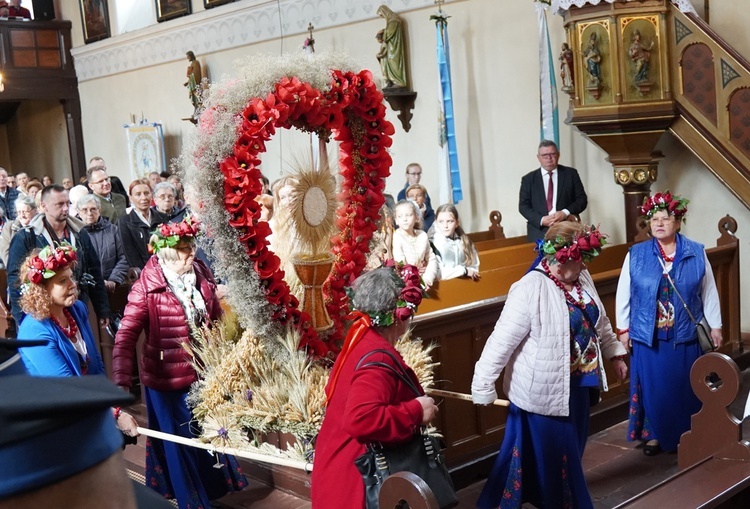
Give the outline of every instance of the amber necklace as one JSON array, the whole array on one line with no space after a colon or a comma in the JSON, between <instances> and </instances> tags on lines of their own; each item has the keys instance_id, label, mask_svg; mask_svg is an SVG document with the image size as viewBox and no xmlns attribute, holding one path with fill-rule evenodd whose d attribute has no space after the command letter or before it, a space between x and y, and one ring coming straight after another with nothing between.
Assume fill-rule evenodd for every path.
<instances>
[{"instance_id":1,"label":"amber necklace","mask_svg":"<svg viewBox=\"0 0 750 509\"><path fill-rule=\"evenodd\" d=\"M68 327L63 327L61 323L52 315L50 317L51 321L60 328L64 335L73 342L75 342L76 335L78 331L78 328L75 321L69 311L65 308L63 308L63 313L69 323Z\"/></svg>"},{"instance_id":2,"label":"amber necklace","mask_svg":"<svg viewBox=\"0 0 750 509\"><path fill-rule=\"evenodd\" d=\"M581 309L585 309L585 304L583 294L582 286L578 278L572 284L580 296L578 300L575 299L560 280L552 274L546 259L543 258L541 263L547 275L553 282L556 286L562 290L567 301Z\"/></svg>"}]
</instances>

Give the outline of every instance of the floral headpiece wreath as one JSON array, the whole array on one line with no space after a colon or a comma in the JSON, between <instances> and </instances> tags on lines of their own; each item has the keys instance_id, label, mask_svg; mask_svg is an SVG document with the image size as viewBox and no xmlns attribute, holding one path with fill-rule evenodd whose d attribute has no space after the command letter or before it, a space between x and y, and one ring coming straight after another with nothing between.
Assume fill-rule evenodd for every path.
<instances>
[{"instance_id":1,"label":"floral headpiece wreath","mask_svg":"<svg viewBox=\"0 0 750 509\"><path fill-rule=\"evenodd\" d=\"M413 265L404 264L391 259L384 262L384 267L390 267L394 269L394 276L404 282L404 287L401 291L396 303L396 309L387 311L374 313L367 312L371 319L373 326L382 327L387 327L393 324L396 320L403 321L414 315L425 294L424 289L418 268ZM351 303L353 300L354 292L352 288L347 287L346 291Z\"/></svg>"},{"instance_id":2,"label":"floral headpiece wreath","mask_svg":"<svg viewBox=\"0 0 750 509\"><path fill-rule=\"evenodd\" d=\"M594 258L600 254L603 246L607 243L606 238L606 234L602 234L596 226L593 225L589 226L585 226L584 232L575 236L572 243L566 242L562 237L558 236L553 240L538 241L537 245L537 249L546 256L554 255L553 263L558 263L563 264L569 261L580 261L589 262Z\"/></svg>"},{"instance_id":3,"label":"floral headpiece wreath","mask_svg":"<svg viewBox=\"0 0 750 509\"><path fill-rule=\"evenodd\" d=\"M68 243L63 240L57 247L47 246L29 260L29 269L23 284L23 288L28 288L28 284L41 284L43 280L53 278L58 270L67 266L76 261L76 249Z\"/></svg>"},{"instance_id":4,"label":"floral headpiece wreath","mask_svg":"<svg viewBox=\"0 0 750 509\"><path fill-rule=\"evenodd\" d=\"M149 242L149 251L153 253L157 253L161 250L168 247L173 247L179 243L182 238L187 237L197 237L200 231L200 223L189 215L184 220L178 223L165 223L161 225L151 234L157 237Z\"/></svg>"},{"instance_id":5,"label":"floral headpiece wreath","mask_svg":"<svg viewBox=\"0 0 750 509\"><path fill-rule=\"evenodd\" d=\"M680 220L685 221L685 215L687 211L688 200L678 195L673 195L667 190L663 193L657 193L652 196L648 196L644 198L643 205L638 208L641 215L651 219L656 212L663 210L674 216Z\"/></svg>"}]
</instances>

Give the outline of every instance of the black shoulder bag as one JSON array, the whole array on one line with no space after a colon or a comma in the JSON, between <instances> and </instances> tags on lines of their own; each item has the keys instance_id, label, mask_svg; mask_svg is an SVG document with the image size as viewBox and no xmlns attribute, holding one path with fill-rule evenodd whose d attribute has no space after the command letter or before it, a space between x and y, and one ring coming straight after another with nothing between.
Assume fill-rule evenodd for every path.
<instances>
[{"instance_id":1,"label":"black shoulder bag","mask_svg":"<svg viewBox=\"0 0 750 509\"><path fill-rule=\"evenodd\" d=\"M440 508L447 509L455 507L458 503L458 498L440 450L439 440L426 434L426 427L421 426L420 430L410 442L396 447L386 447L376 442L367 444L365 453L354 460L354 464L362 475L365 487L366 509L379 509L379 495L383 482L393 473L404 471L412 472L424 480L434 494ZM400 365L400 361L390 352L383 350L374 350L361 358L355 369L373 367L379 367L389 370L414 391L416 398L423 395ZM366 358L376 353L382 353L391 357L400 370L383 362L374 361L365 363Z\"/></svg>"}]
</instances>

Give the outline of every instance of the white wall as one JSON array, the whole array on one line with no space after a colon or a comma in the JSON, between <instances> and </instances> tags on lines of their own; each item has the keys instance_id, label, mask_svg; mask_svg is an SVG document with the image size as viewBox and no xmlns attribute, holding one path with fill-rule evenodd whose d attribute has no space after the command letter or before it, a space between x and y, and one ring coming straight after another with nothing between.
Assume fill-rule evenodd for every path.
<instances>
[{"instance_id":1,"label":"white wall","mask_svg":"<svg viewBox=\"0 0 750 509\"><path fill-rule=\"evenodd\" d=\"M507 236L522 235L526 225L517 210L520 177L537 166L535 155L539 134L538 78L536 16L532 0L458 0L445 3L449 19L458 146L465 200L457 206L467 230L486 229L490 210L500 209ZM110 62L100 63L102 77L80 77L86 156L102 155L116 174L128 182L126 146L122 126L133 114L164 123L168 157L175 156L192 124L181 120L193 111L183 84L186 65L184 50L193 49L212 80L235 75L235 59L256 54L298 51L306 35L306 18L322 28L315 31L316 47L348 52L361 66L378 74L376 32L383 27L383 20L374 16L374 9L360 20L336 25L333 19L346 19L347 12L331 12L336 0L303 0L280 3L299 7L295 20L283 19L285 39L267 38L247 46L201 51L215 42L206 35L183 44L151 45L155 64L124 72L104 69ZM424 167L423 181L433 197L438 197L436 167L437 110L435 30L429 15L436 11L430 0L389 0L390 4L407 22L413 89L419 92L409 134L404 132L394 111L388 117L396 126L392 154L394 162L387 189L394 194L403 186L405 165L416 160ZM684 233L708 245L715 245L717 220L728 212L739 221L743 253L750 249L750 213L683 147L666 134L659 147L665 155L654 190L669 188L692 199ZM622 189L614 183L612 166L606 161L606 154L564 122L561 127L561 163L578 167L589 194L589 206L583 220L600 224L616 243L624 241ZM157 34L185 25L193 35L223 12L232 12L225 30L237 30L231 23L247 8L270 9L274 6L257 0L246 0L203 13L199 0L193 2L194 15L120 36L134 47ZM750 22L750 13L731 6L732 2L711 2L711 18L719 32L750 56L750 37L744 29ZM284 171L284 162L303 152L306 138L298 133L279 133L263 158L263 171L272 181ZM74 2L64 2L62 14L73 22L74 44L81 45L80 15ZM561 17L549 16L553 48L559 48L564 36ZM750 331L750 284L743 292L743 328ZM278 22L268 10L257 24L257 32L272 30ZM566 117L566 95L560 92L561 118ZM116 38L91 45L93 49L118 43ZM77 48L76 59L95 51L90 48ZM750 279L750 267L743 267L743 283ZM254 37L253 29L235 35ZM376 5L371 0L361 0L357 5Z\"/></svg>"}]
</instances>

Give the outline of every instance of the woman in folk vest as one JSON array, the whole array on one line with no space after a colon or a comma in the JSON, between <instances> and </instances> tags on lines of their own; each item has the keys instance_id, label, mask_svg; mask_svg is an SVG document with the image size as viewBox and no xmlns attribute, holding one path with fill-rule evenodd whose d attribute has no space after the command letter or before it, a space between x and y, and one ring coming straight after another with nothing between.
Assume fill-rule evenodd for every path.
<instances>
[{"instance_id":1,"label":"woman in folk vest","mask_svg":"<svg viewBox=\"0 0 750 509\"><path fill-rule=\"evenodd\" d=\"M628 440L645 440L644 454L651 456L660 452L676 450L681 434L690 429L690 416L700 410L700 403L692 391L689 376L692 365L702 352L690 314L699 322L705 315L711 328L711 335L716 348L722 345L721 320L718 292L704 246L685 237L679 231L687 209L688 200L667 191L646 198L639 211L649 221L652 239L633 246L625 259L617 289L617 319L619 340L626 346L632 346ZM690 313L683 306L680 295L685 301ZM670 278L679 292L678 296Z\"/></svg>"}]
</instances>

